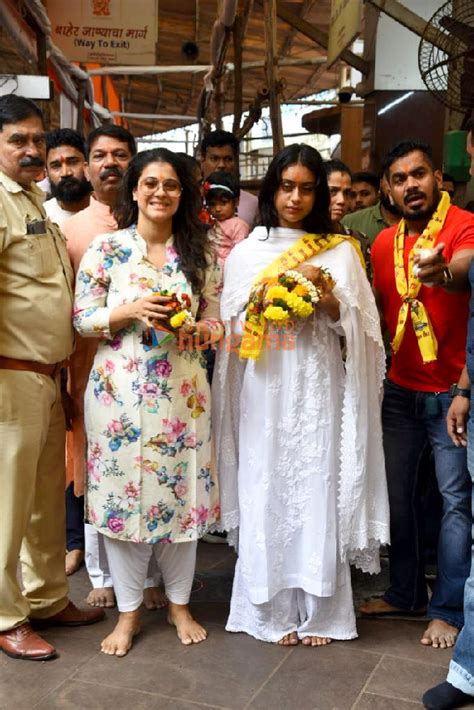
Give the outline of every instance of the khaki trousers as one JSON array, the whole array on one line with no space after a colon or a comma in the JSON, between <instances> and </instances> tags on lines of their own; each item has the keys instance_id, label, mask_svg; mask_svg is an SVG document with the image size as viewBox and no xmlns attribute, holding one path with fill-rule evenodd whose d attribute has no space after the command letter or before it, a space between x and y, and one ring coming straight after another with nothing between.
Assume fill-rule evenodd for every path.
<instances>
[{"instance_id":1,"label":"khaki trousers","mask_svg":"<svg viewBox=\"0 0 474 710\"><path fill-rule=\"evenodd\" d=\"M68 587L65 572L65 522L64 499L65 471L65 423L61 400L59 380L32 372L0 370L0 631L8 630L25 622L29 618L46 618L61 611L67 604ZM21 563L24 592L22 593L17 577L18 559Z\"/></svg>"}]
</instances>

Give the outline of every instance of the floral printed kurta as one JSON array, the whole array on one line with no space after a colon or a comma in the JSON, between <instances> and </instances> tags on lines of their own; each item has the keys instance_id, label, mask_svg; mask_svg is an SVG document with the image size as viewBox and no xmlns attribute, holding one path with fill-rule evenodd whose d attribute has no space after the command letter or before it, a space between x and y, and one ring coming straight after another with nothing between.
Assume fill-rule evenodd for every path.
<instances>
[{"instance_id":1,"label":"floral printed kurta","mask_svg":"<svg viewBox=\"0 0 474 710\"><path fill-rule=\"evenodd\" d=\"M164 289L178 294L187 293L192 299L192 313L197 318L219 318L220 269L214 265L208 268L205 286L200 298L193 294L179 263L172 236L166 244L166 263L160 270L148 261L146 244L135 227L96 237L84 255L77 277L74 324L80 335L101 338L85 395L85 420L87 439L87 472L86 519L102 533L117 539L146 543L187 541L198 539L219 516L217 487L211 469L210 394L203 355L198 350L179 349L177 339L162 346L149 346L143 335L147 327L139 322L111 336L109 328L109 315L115 307Z\"/></svg>"}]
</instances>

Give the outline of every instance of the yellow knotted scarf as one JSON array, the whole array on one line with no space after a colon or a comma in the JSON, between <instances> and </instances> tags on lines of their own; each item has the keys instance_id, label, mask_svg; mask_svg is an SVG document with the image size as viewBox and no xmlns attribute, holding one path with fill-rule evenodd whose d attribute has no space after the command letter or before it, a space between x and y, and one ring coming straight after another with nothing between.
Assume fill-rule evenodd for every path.
<instances>
[{"instance_id":1,"label":"yellow knotted scarf","mask_svg":"<svg viewBox=\"0 0 474 710\"><path fill-rule=\"evenodd\" d=\"M422 284L415 276L413 272L413 258L418 249L433 248L436 239L444 225L450 205L450 199L448 193L443 191L437 208L425 229L419 237L409 253L408 260L408 283L405 275L404 256L405 233L406 229L405 220L401 220L398 226L394 241L394 261L396 288L402 300L402 304L400 308L395 335L392 342L392 346L394 353L398 352L404 336L408 312L410 310L413 326L418 342L419 349L424 363L432 362L437 359L438 344L427 312L422 302L417 299L418 294Z\"/></svg>"},{"instance_id":2,"label":"yellow knotted scarf","mask_svg":"<svg viewBox=\"0 0 474 710\"><path fill-rule=\"evenodd\" d=\"M281 254L257 276L250 293L243 330L243 335L239 353L242 359L258 359L262 349L266 323L263 314L263 301L266 281L277 276L283 272L295 268L312 257L336 246L343 241L349 241L356 250L365 272L365 261L359 244L355 238L349 236L337 234L306 234L295 242L288 250Z\"/></svg>"}]
</instances>

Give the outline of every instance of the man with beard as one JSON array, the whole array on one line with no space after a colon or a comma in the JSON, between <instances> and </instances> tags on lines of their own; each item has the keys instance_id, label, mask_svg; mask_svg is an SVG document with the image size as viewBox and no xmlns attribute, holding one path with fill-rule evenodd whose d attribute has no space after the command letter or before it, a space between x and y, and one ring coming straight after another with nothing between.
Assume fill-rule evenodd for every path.
<instances>
[{"instance_id":1,"label":"man with beard","mask_svg":"<svg viewBox=\"0 0 474 710\"><path fill-rule=\"evenodd\" d=\"M53 197L44 203L46 214L61 228L65 220L89 206L91 186L85 175L85 149L83 137L75 130L64 128L51 131L46 134L46 166ZM83 562L85 545L84 536L83 510L84 504L82 496L78 497L74 496L73 483L68 480L66 491L66 556L65 560L66 574L70 575L77 571Z\"/></svg>"},{"instance_id":2,"label":"man with beard","mask_svg":"<svg viewBox=\"0 0 474 710\"><path fill-rule=\"evenodd\" d=\"M0 650L15 659L46 660L56 657L56 649L34 632L29 620L39 626L51 625L76 626L93 623L103 618L103 610L80 611L68 599L68 587L64 567L64 480L65 418L61 402L61 372L73 348L73 334L71 316L73 301L72 274L63 237L57 227L47 218L43 208L44 193L32 182L45 160L45 143L42 113L32 101L15 95L5 95L0 98L0 322L0 521ZM17 568L21 556L23 592L17 577Z\"/></svg>"},{"instance_id":3,"label":"man with beard","mask_svg":"<svg viewBox=\"0 0 474 710\"><path fill-rule=\"evenodd\" d=\"M83 255L94 238L101 234L117 230L117 223L113 212L119 200L123 177L136 150L135 140L129 131L117 125L104 125L92 131L87 137L86 148L88 157L85 173L92 186L93 191L89 206L63 223L62 230L67 240L67 247L75 275ZM84 427L84 396L97 345L96 338L87 339L76 336L76 347L69 364L69 390L74 403L73 430L68 434L67 457L68 478L74 479L74 495L82 497L84 490L84 474L86 445ZM85 562L93 588L87 599L89 605L111 607L115 604L112 580L110 576L102 536L90 525L85 525ZM165 598L157 587L156 580L150 575L146 582L145 605L149 608L158 608L164 605Z\"/></svg>"},{"instance_id":4,"label":"man with beard","mask_svg":"<svg viewBox=\"0 0 474 710\"><path fill-rule=\"evenodd\" d=\"M386 382L382 413L385 455L391 518L390 586L383 598L371 600L359 609L363 614L378 617L393 615L427 615L430 622L421 640L423 645L439 648L452 647L463 622L463 591L470 565L471 527L471 482L468 471L465 449L456 447L448 436L445 420L450 401L450 387L458 380L465 363L466 324L469 306L468 270L474 251L474 216L450 204L449 194L441 191L442 173L434 168L429 147L422 143L406 141L397 145L386 157L384 167L391 195L402 216L400 223L381 232L372 248L375 293L382 319L391 339L392 361ZM423 566L423 518L420 505L424 487L419 475L419 462L428 441L434 453L437 484L443 500L443 510L438 548L438 573L429 604Z\"/></svg>"},{"instance_id":5,"label":"man with beard","mask_svg":"<svg viewBox=\"0 0 474 710\"><path fill-rule=\"evenodd\" d=\"M89 205L91 186L85 175L85 151L83 139L77 131L67 128L54 130L46 134L46 166L51 188L52 198L44 203L45 212L60 228L64 221L85 208Z\"/></svg>"},{"instance_id":6,"label":"man with beard","mask_svg":"<svg viewBox=\"0 0 474 710\"><path fill-rule=\"evenodd\" d=\"M391 200L388 191L388 185L385 177L383 176L380 181L380 187L379 200L376 204L346 215L341 220L342 224L350 229L356 230L367 236L372 245L375 239L380 232L387 227L397 223L399 219L399 214L398 210Z\"/></svg>"}]
</instances>

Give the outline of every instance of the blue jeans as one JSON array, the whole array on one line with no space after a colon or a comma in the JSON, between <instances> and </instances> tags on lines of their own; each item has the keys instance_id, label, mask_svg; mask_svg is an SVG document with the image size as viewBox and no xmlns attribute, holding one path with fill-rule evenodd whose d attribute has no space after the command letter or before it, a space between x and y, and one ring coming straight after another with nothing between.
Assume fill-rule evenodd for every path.
<instances>
[{"instance_id":1,"label":"blue jeans","mask_svg":"<svg viewBox=\"0 0 474 710\"><path fill-rule=\"evenodd\" d=\"M471 571L464 590L464 626L459 635L455 646L447 678L448 682L463 692L474 696L474 544L471 548ZM468 421L468 467L474 483L474 417ZM474 387L471 393L471 402L473 401L474 393ZM474 519L474 499L472 514ZM474 525L472 531L474 540Z\"/></svg>"},{"instance_id":2,"label":"blue jeans","mask_svg":"<svg viewBox=\"0 0 474 710\"><path fill-rule=\"evenodd\" d=\"M385 601L403 610L412 611L425 607L428 602L424 571L423 521L421 511L419 465L425 445L429 442L433 450L437 483L443 500L443 508L438 547L438 573L428 611L428 617L439 619L459 628L463 626L463 592L470 565L471 529L471 480L468 472L466 450L455 447L447 433L446 415L450 402L448 393L429 393L407 389L386 381L382 413L384 446L391 518L390 585L384 597Z\"/></svg>"},{"instance_id":3,"label":"blue jeans","mask_svg":"<svg viewBox=\"0 0 474 710\"><path fill-rule=\"evenodd\" d=\"M85 551L84 515L84 496L76 497L74 493L74 484L72 482L66 490L66 548L68 552L76 549Z\"/></svg>"}]
</instances>

